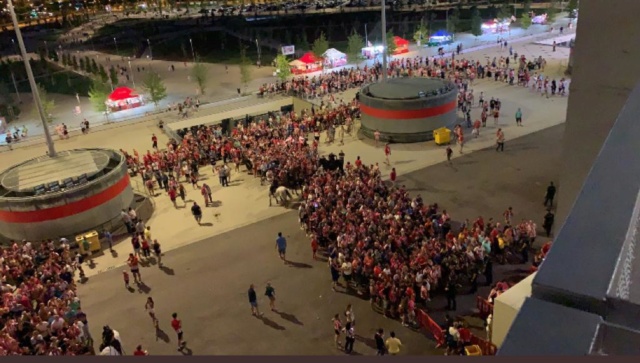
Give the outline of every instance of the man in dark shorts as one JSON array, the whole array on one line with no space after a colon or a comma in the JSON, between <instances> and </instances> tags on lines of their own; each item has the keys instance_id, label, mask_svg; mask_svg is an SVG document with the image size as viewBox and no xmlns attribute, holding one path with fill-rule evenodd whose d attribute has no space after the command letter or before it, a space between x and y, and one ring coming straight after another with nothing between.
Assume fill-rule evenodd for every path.
<instances>
[{"instance_id":1,"label":"man in dark shorts","mask_svg":"<svg viewBox=\"0 0 640 363\"><path fill-rule=\"evenodd\" d=\"M191 210L192 214L199 225L201 224L202 214L202 210L200 206L195 202L194 202L192 207Z\"/></svg>"},{"instance_id":2,"label":"man in dark shorts","mask_svg":"<svg viewBox=\"0 0 640 363\"><path fill-rule=\"evenodd\" d=\"M249 302L251 307L252 315L257 316L261 316L264 314L261 314L258 307L257 296L253 284L251 284L249 289L248 292L248 296Z\"/></svg>"},{"instance_id":3,"label":"man in dark shorts","mask_svg":"<svg viewBox=\"0 0 640 363\"><path fill-rule=\"evenodd\" d=\"M173 313L172 318L171 325L175 332L176 332L178 340L178 351L182 351L186 346L186 342L183 339L183 331L181 327L181 322L182 321L177 318L177 313Z\"/></svg>"},{"instance_id":4,"label":"man in dark shorts","mask_svg":"<svg viewBox=\"0 0 640 363\"><path fill-rule=\"evenodd\" d=\"M276 247L278 251L279 257L283 260L285 264L287 263L286 258L286 252L287 242L285 238L283 237L281 232L278 233L278 237L276 240Z\"/></svg>"}]
</instances>

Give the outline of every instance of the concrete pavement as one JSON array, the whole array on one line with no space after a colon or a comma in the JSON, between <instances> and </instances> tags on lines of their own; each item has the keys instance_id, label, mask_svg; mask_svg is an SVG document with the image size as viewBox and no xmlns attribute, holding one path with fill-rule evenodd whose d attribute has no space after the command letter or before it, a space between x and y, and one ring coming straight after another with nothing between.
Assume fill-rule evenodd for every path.
<instances>
[{"instance_id":1,"label":"concrete pavement","mask_svg":"<svg viewBox=\"0 0 640 363\"><path fill-rule=\"evenodd\" d=\"M165 267L161 269L152 263L140 270L145 284L126 291L119 268L93 277L79 287L82 308L88 315L93 336L97 339L103 325L107 324L120 332L126 352L131 352L139 343L153 355L176 355L176 337L169 324L172 312L179 313L191 355L329 355L344 354L333 347L331 317L342 312L348 303L353 304L357 322L356 355L375 355L372 339L375 330L382 327L387 333L394 330L403 343L402 355L444 354L421 333L400 326L399 322L387 319L372 311L368 302L355 296L331 291L329 272L325 261L313 261L308 240L298 226L295 211L287 213L165 253L162 260ZM480 215L497 218L508 205L514 208L516 218L529 218L539 221L544 213L542 201L547 183L558 178L558 163L564 126L560 125L511 141L503 154L487 149L455 159L452 167L442 163L413 173L401 175L399 182L406 185L412 195L421 194L426 202L437 202L451 212L452 218L458 221ZM283 265L276 255L274 240L278 232L283 232L288 240L288 259L294 262L293 266ZM527 265L509 266L495 265L495 280L513 279L528 269ZM252 318L246 294L251 283L256 285L260 308L266 314L263 319ZM475 296L460 290L457 315L470 316L475 306ZM196 230L195 221L176 219L174 224L152 232L165 246L172 241L164 234L183 223ZM442 296L435 296L426 308L437 322L443 321L445 301ZM153 296L160 329L157 333L143 307L147 296ZM269 311L263 288L270 281L277 293L277 313ZM469 319L473 331L482 336L482 323L476 319ZM124 261L131 248L119 250L117 259ZM488 295L488 287L482 287L478 294ZM217 228L215 224L200 229L211 231ZM245 211L253 207L245 204Z\"/></svg>"},{"instance_id":2,"label":"concrete pavement","mask_svg":"<svg viewBox=\"0 0 640 363\"><path fill-rule=\"evenodd\" d=\"M287 211L280 207L269 207L267 189L251 176L243 172L231 176L232 186L228 188L221 188L216 178L206 181L213 189L218 206L205 209L204 222L214 223L213 228L196 228L188 208L175 210L165 194L155 198L156 210L148 223L162 238L163 249L167 251L261 220L283 214ZM503 104L500 126L505 133L507 150L511 140L564 122L566 110L567 98L558 96L547 99L525 88L512 86L486 79L477 81L473 87L477 96L483 90L486 99L492 97L499 98ZM135 149L142 153L151 148L151 134L156 133L162 146L168 139L156 126L157 122L153 119L131 125L127 123L110 124L107 130L101 131L95 130L88 134L56 142L56 147L61 150L93 146L98 146L131 151ZM392 145L391 161L400 176L445 160L445 149L428 143ZM358 155L367 163L379 163L383 165L384 157L382 146L376 149L371 140L360 140L355 136L345 136L345 145L321 145L321 153L345 151L347 160L354 160ZM493 124L493 120L489 119L487 129L482 129L477 139L467 138L464 153L470 153L494 145L496 128ZM20 148L0 154L4 163L10 165L45 153L44 145L35 145L27 148ZM559 49L553 54L548 46L525 44L513 45L533 54L547 50L550 61L547 71L558 74L562 68L560 59L554 60L550 57L563 55L568 49ZM124 261L107 254L95 258L95 268L86 270L89 276L124 265ZM469 53L469 57L490 57L501 54L507 50L486 49L475 53ZM524 127L516 127L514 117L518 106L522 109ZM188 199L201 200L200 193L187 187ZM120 255L129 249L128 240L114 248ZM203 178L211 178L211 168L202 168ZM476 107L472 112L472 119L480 118L480 109ZM343 96L348 101L355 91L351 91ZM382 166L384 174L391 172L389 167ZM460 155L454 146L455 158ZM254 102L248 98L243 105ZM244 116L240 108L237 116Z\"/></svg>"},{"instance_id":3,"label":"concrete pavement","mask_svg":"<svg viewBox=\"0 0 640 363\"><path fill-rule=\"evenodd\" d=\"M131 69L129 81L123 76L119 76L120 84L135 88L139 92L143 92L141 87L144 71L151 69L162 76L169 96L160 104L160 108L188 97L198 96L203 103L220 101L238 96L236 89L241 87L239 66L227 66L223 64L204 64L208 71L208 86L204 95L198 95L197 85L190 77L192 62L185 63L145 59L130 59L93 51L81 51L73 50L72 53L94 59L108 70L112 65ZM549 60L551 69L556 58L560 60L558 69L566 67L569 49L560 47L555 54L549 54L552 47L534 43L559 37L559 25L568 23L568 19L559 17L553 25L556 29L553 33L549 32L550 25L533 25L528 29L512 28L509 32L501 34L488 34L477 37L467 34L457 34L456 43L463 44L464 56L482 60L486 58L508 54L508 49L501 49L496 42L499 37L507 40L514 51L532 58L541 55ZM81 114L74 113L78 102L74 96L56 96L57 106L54 113L58 122L66 122L69 127L76 128L85 117L95 126L106 122L105 116L95 112L87 97L80 97ZM42 139L41 123L34 109L26 104L23 110L32 110L23 114L21 119L11 125L26 125L30 130L30 139L37 138ZM257 90L262 84L274 82L273 68L269 66L259 68L252 66L252 80L246 89L251 92ZM129 121L154 111L154 105L147 105L136 109L119 112L110 116L112 121ZM412 45L409 53L401 56L408 57L435 55L438 47L420 47ZM31 101L31 94L22 94L21 99ZM565 30L564 36L575 33L575 28ZM448 53L455 49L455 45L444 46ZM0 135L0 145L4 145L4 135ZM373 63L373 61L363 61L360 66ZM173 64L175 71L170 70Z\"/></svg>"}]
</instances>

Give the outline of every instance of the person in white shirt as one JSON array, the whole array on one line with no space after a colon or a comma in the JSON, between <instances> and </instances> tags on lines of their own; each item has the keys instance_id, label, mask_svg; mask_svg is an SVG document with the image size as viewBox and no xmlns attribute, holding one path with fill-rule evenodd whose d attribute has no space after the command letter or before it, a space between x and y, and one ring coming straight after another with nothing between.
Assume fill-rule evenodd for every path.
<instances>
[{"instance_id":1,"label":"person in white shirt","mask_svg":"<svg viewBox=\"0 0 640 363\"><path fill-rule=\"evenodd\" d=\"M343 276L348 288L350 286L353 269L352 264L349 260L345 260L342 264L341 268Z\"/></svg>"}]
</instances>

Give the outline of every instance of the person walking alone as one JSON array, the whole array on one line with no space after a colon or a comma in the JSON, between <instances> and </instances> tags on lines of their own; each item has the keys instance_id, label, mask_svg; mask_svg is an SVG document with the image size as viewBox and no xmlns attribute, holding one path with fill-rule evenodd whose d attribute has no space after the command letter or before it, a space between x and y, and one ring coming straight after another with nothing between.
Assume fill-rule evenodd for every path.
<instances>
[{"instance_id":1,"label":"person walking alone","mask_svg":"<svg viewBox=\"0 0 640 363\"><path fill-rule=\"evenodd\" d=\"M276 248L281 259L285 264L287 263L286 258L286 252L287 242L285 238L286 237L283 237L281 232L279 232L276 241Z\"/></svg>"},{"instance_id":2,"label":"person walking alone","mask_svg":"<svg viewBox=\"0 0 640 363\"><path fill-rule=\"evenodd\" d=\"M391 152L390 145L389 143L386 143L384 148L385 158L385 163L388 165L390 165L390 156Z\"/></svg>"},{"instance_id":3,"label":"person walking alone","mask_svg":"<svg viewBox=\"0 0 640 363\"><path fill-rule=\"evenodd\" d=\"M504 145L505 139L504 134L501 128L499 128L496 133L496 142L497 146L496 147L496 151L499 151L504 152Z\"/></svg>"},{"instance_id":4,"label":"person walking alone","mask_svg":"<svg viewBox=\"0 0 640 363\"><path fill-rule=\"evenodd\" d=\"M200 206L195 202L194 202L192 207L191 210L192 214L199 225L201 225L202 214L202 210Z\"/></svg>"},{"instance_id":5,"label":"person walking alone","mask_svg":"<svg viewBox=\"0 0 640 363\"><path fill-rule=\"evenodd\" d=\"M251 307L251 311L253 316L261 317L263 314L260 313L258 306L257 295L253 284L251 284L248 291L248 299Z\"/></svg>"},{"instance_id":6,"label":"person walking alone","mask_svg":"<svg viewBox=\"0 0 640 363\"><path fill-rule=\"evenodd\" d=\"M522 112L520 108L518 108L515 115L516 122L517 126L522 126Z\"/></svg>"},{"instance_id":7,"label":"person walking alone","mask_svg":"<svg viewBox=\"0 0 640 363\"><path fill-rule=\"evenodd\" d=\"M266 286L265 295L266 296L268 297L271 310L275 312L276 311L275 304L276 299L275 290L272 286L271 283L268 282Z\"/></svg>"},{"instance_id":8,"label":"person walking alone","mask_svg":"<svg viewBox=\"0 0 640 363\"><path fill-rule=\"evenodd\" d=\"M173 328L177 335L178 343L178 351L182 351L186 346L186 341L183 340L183 332L182 328L181 321L178 317L177 313L173 313L172 315L171 326Z\"/></svg>"},{"instance_id":9,"label":"person walking alone","mask_svg":"<svg viewBox=\"0 0 640 363\"><path fill-rule=\"evenodd\" d=\"M450 166L451 164L452 166L452 162L451 160L453 152L450 146L447 146L446 153L447 160Z\"/></svg>"},{"instance_id":10,"label":"person walking alone","mask_svg":"<svg viewBox=\"0 0 640 363\"><path fill-rule=\"evenodd\" d=\"M547 207L553 207L553 202L556 192L556 188L553 182L550 182L550 184L547 188L547 190L545 196L544 206Z\"/></svg>"}]
</instances>

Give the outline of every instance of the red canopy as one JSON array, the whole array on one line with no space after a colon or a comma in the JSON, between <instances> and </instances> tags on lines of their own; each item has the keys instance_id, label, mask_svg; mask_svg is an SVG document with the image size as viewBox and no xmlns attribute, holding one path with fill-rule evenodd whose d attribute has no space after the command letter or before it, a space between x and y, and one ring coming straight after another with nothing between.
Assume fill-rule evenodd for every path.
<instances>
[{"instance_id":1,"label":"red canopy","mask_svg":"<svg viewBox=\"0 0 640 363\"><path fill-rule=\"evenodd\" d=\"M307 64L311 64L322 61L320 60L322 59L317 58L313 52L308 52L304 54L299 60Z\"/></svg>"},{"instance_id":2,"label":"red canopy","mask_svg":"<svg viewBox=\"0 0 640 363\"><path fill-rule=\"evenodd\" d=\"M409 41L402 38L398 36L394 36L394 38L393 38L396 45L397 46L404 46L409 44Z\"/></svg>"},{"instance_id":3,"label":"red canopy","mask_svg":"<svg viewBox=\"0 0 640 363\"><path fill-rule=\"evenodd\" d=\"M135 94L134 94L132 89L131 89L127 87L119 87L114 90L109 96L109 100L114 101L115 101L123 100L135 97L139 96Z\"/></svg>"}]
</instances>

